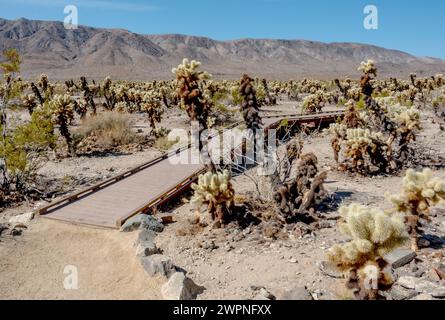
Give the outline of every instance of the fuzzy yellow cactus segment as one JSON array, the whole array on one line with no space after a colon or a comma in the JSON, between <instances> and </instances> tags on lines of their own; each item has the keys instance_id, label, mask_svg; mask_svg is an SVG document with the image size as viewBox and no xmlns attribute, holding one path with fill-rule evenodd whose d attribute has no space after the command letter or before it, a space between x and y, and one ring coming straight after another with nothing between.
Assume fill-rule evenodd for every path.
<instances>
[{"instance_id":1,"label":"fuzzy yellow cactus segment","mask_svg":"<svg viewBox=\"0 0 445 320\"><path fill-rule=\"evenodd\" d=\"M198 70L201 65L199 61L192 60L192 62L185 58L182 62L178 67L172 69L172 73L176 75L177 80L180 82L185 82L189 83L201 80L211 79L211 74L207 73L208 72Z\"/></svg>"},{"instance_id":2,"label":"fuzzy yellow cactus segment","mask_svg":"<svg viewBox=\"0 0 445 320\"><path fill-rule=\"evenodd\" d=\"M418 236L421 231L420 226L421 228L420 218L428 219L428 212L431 207L445 201L445 182L434 176L430 169L425 169L421 172L416 172L411 169L407 171L403 181L403 194L397 195L387 196L388 200L392 202L395 206L395 211L407 213L406 221L411 238L411 245L413 250L416 251L419 249L418 244Z\"/></svg>"},{"instance_id":3,"label":"fuzzy yellow cactus segment","mask_svg":"<svg viewBox=\"0 0 445 320\"><path fill-rule=\"evenodd\" d=\"M346 145L353 149L357 149L373 145L374 141L383 141L384 137L382 133L378 132L372 132L368 129L355 128L357 129L347 129L346 134Z\"/></svg>"},{"instance_id":4,"label":"fuzzy yellow cactus segment","mask_svg":"<svg viewBox=\"0 0 445 320\"><path fill-rule=\"evenodd\" d=\"M366 61L362 61L358 69L358 71L360 71L368 75L372 75L377 76L377 69L375 66L375 62L372 60L368 60Z\"/></svg>"},{"instance_id":5,"label":"fuzzy yellow cactus segment","mask_svg":"<svg viewBox=\"0 0 445 320\"><path fill-rule=\"evenodd\" d=\"M394 196L389 196L389 200L395 205L397 210L401 212L412 213L417 215L426 213L430 207L436 205L445 200L445 182L436 177L433 177L433 172L429 169L425 169L421 172L416 172L411 169L407 171L403 181L403 194Z\"/></svg>"},{"instance_id":6,"label":"fuzzy yellow cactus segment","mask_svg":"<svg viewBox=\"0 0 445 320\"><path fill-rule=\"evenodd\" d=\"M339 225L340 231L347 236L351 237L351 241L343 245L336 245L329 251L328 255L329 259L337 265L341 270L347 270L353 267L361 267L368 261L374 261L399 246L403 245L409 237L404 224L403 216L399 214L388 214L379 209L371 208L357 204L352 204L348 206L341 207L339 211L343 221Z\"/></svg>"},{"instance_id":7,"label":"fuzzy yellow cactus segment","mask_svg":"<svg viewBox=\"0 0 445 320\"><path fill-rule=\"evenodd\" d=\"M140 107L141 111L147 114L152 131L152 134L156 135L157 129L156 124L162 121L162 116L163 112L162 105L162 98L157 91L147 91L141 95L142 103L141 101Z\"/></svg>"},{"instance_id":8,"label":"fuzzy yellow cactus segment","mask_svg":"<svg viewBox=\"0 0 445 320\"><path fill-rule=\"evenodd\" d=\"M235 193L231 181L230 171L226 170L225 171L217 173L208 172L199 176L197 184L192 184L192 189L195 191L190 203L198 205L207 204L209 212L213 218L221 222L225 219L225 214L229 213L234 204L234 197Z\"/></svg>"},{"instance_id":9,"label":"fuzzy yellow cactus segment","mask_svg":"<svg viewBox=\"0 0 445 320\"><path fill-rule=\"evenodd\" d=\"M386 213L379 209L371 208L357 204L340 207L340 213L342 220L339 225L339 228L342 233L351 238L350 242L340 245L334 245L327 253L328 258L340 271L349 272L348 283L348 287L355 290L356 296L362 299L376 299L378 290L393 284L392 276L387 270L387 262L382 257L387 253L405 244L409 238L406 228L404 224L403 215Z\"/></svg>"}]
</instances>

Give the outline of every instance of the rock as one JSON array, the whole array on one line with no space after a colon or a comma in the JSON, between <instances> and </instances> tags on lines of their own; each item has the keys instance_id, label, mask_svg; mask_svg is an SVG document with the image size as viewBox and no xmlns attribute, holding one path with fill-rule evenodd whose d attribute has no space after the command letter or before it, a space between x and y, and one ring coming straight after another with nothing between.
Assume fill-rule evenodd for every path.
<instances>
[{"instance_id":1,"label":"rock","mask_svg":"<svg viewBox=\"0 0 445 320\"><path fill-rule=\"evenodd\" d=\"M267 299L268 300L275 300L276 298L275 296L266 289L264 288L260 288L258 294L258 295L263 297Z\"/></svg>"},{"instance_id":2,"label":"rock","mask_svg":"<svg viewBox=\"0 0 445 320\"><path fill-rule=\"evenodd\" d=\"M416 257L416 253L410 250L404 249L397 249L387 254L384 258L392 267L392 268L397 269L409 263Z\"/></svg>"},{"instance_id":3,"label":"rock","mask_svg":"<svg viewBox=\"0 0 445 320\"><path fill-rule=\"evenodd\" d=\"M292 258L289 259L289 262L292 263L296 263L299 261L297 259L292 257Z\"/></svg>"},{"instance_id":4,"label":"rock","mask_svg":"<svg viewBox=\"0 0 445 320\"><path fill-rule=\"evenodd\" d=\"M325 275L330 277L339 279L344 278L344 274L336 270L335 266L331 263L327 261L318 261L316 264L320 271Z\"/></svg>"},{"instance_id":5,"label":"rock","mask_svg":"<svg viewBox=\"0 0 445 320\"><path fill-rule=\"evenodd\" d=\"M14 227L17 225L24 225L26 226L34 217L34 213L32 212L28 213L27 213L11 217L8 222Z\"/></svg>"},{"instance_id":6,"label":"rock","mask_svg":"<svg viewBox=\"0 0 445 320\"><path fill-rule=\"evenodd\" d=\"M163 224L170 224L174 222L173 217L174 216L169 215L167 216L162 216L161 219Z\"/></svg>"},{"instance_id":7,"label":"rock","mask_svg":"<svg viewBox=\"0 0 445 320\"><path fill-rule=\"evenodd\" d=\"M426 248L430 247L431 243L429 240L422 238L421 237L418 241L418 247L421 248Z\"/></svg>"},{"instance_id":8,"label":"rock","mask_svg":"<svg viewBox=\"0 0 445 320\"><path fill-rule=\"evenodd\" d=\"M297 287L290 290L285 290L281 292L277 296L277 300L300 300L298 301L307 300L313 300L312 296L311 295L307 290L305 287Z\"/></svg>"},{"instance_id":9,"label":"rock","mask_svg":"<svg viewBox=\"0 0 445 320\"><path fill-rule=\"evenodd\" d=\"M445 287L429 281L413 277L404 276L398 279L398 284L405 288L409 289L413 289L419 293L425 293L430 295L436 298L445 298Z\"/></svg>"},{"instance_id":10,"label":"rock","mask_svg":"<svg viewBox=\"0 0 445 320\"><path fill-rule=\"evenodd\" d=\"M429 281L419 281L416 285L416 291L420 292L421 293L426 293L436 298L445 298L445 286L441 286Z\"/></svg>"},{"instance_id":11,"label":"rock","mask_svg":"<svg viewBox=\"0 0 445 320\"><path fill-rule=\"evenodd\" d=\"M161 221L160 221L151 215L144 214L140 214L127 220L122 226L120 230L122 232L129 232L134 231L140 229L151 230L157 232L162 232L164 228L164 226Z\"/></svg>"},{"instance_id":12,"label":"rock","mask_svg":"<svg viewBox=\"0 0 445 320\"><path fill-rule=\"evenodd\" d=\"M400 276L397 282L399 285L407 289L415 289L417 281L417 279L413 277L406 276L402 276L401 278Z\"/></svg>"},{"instance_id":13,"label":"rock","mask_svg":"<svg viewBox=\"0 0 445 320\"><path fill-rule=\"evenodd\" d=\"M141 242L137 245L136 250L136 256L141 257L145 257L160 253L161 253L161 250L158 248L157 247L154 242Z\"/></svg>"},{"instance_id":14,"label":"rock","mask_svg":"<svg viewBox=\"0 0 445 320\"><path fill-rule=\"evenodd\" d=\"M433 300L432 296L428 294L424 293L417 295L411 299L409 300L419 300L423 301L428 300Z\"/></svg>"},{"instance_id":15,"label":"rock","mask_svg":"<svg viewBox=\"0 0 445 320\"><path fill-rule=\"evenodd\" d=\"M156 254L148 256L139 258L144 269L148 275L152 277L155 276L160 275L168 277L177 271L176 267L173 264L171 260L167 257L163 255L159 254Z\"/></svg>"},{"instance_id":16,"label":"rock","mask_svg":"<svg viewBox=\"0 0 445 320\"><path fill-rule=\"evenodd\" d=\"M22 234L22 230L18 229L14 229L16 228L10 230L10 235L13 236L20 236Z\"/></svg>"},{"instance_id":17,"label":"rock","mask_svg":"<svg viewBox=\"0 0 445 320\"><path fill-rule=\"evenodd\" d=\"M414 290L407 289L399 285L394 285L388 293L392 299L393 300L407 300L411 299L417 295L417 292Z\"/></svg>"},{"instance_id":18,"label":"rock","mask_svg":"<svg viewBox=\"0 0 445 320\"><path fill-rule=\"evenodd\" d=\"M429 280L436 282L438 282L442 279L441 278L437 272L435 268L431 268L433 269L430 269L427 275Z\"/></svg>"},{"instance_id":19,"label":"rock","mask_svg":"<svg viewBox=\"0 0 445 320\"><path fill-rule=\"evenodd\" d=\"M335 227L336 223L335 221L323 220L318 223L318 227L321 229L326 229Z\"/></svg>"},{"instance_id":20,"label":"rock","mask_svg":"<svg viewBox=\"0 0 445 320\"><path fill-rule=\"evenodd\" d=\"M278 233L280 232L280 228L273 223L266 223L263 228L263 232L266 237L269 238L275 238Z\"/></svg>"},{"instance_id":21,"label":"rock","mask_svg":"<svg viewBox=\"0 0 445 320\"><path fill-rule=\"evenodd\" d=\"M205 288L197 285L183 273L181 272L174 272L171 276L167 282L161 287L161 292L164 299L169 300L192 300L196 299L197 295L201 294Z\"/></svg>"},{"instance_id":22,"label":"rock","mask_svg":"<svg viewBox=\"0 0 445 320\"><path fill-rule=\"evenodd\" d=\"M435 268L434 269L439 276L442 280L445 280L445 266L444 264L440 264Z\"/></svg>"},{"instance_id":23,"label":"rock","mask_svg":"<svg viewBox=\"0 0 445 320\"><path fill-rule=\"evenodd\" d=\"M137 238L135 242L135 246L139 246L137 245L142 244L154 243L155 241L156 236L157 236L155 232L150 230L141 230L139 233Z\"/></svg>"}]
</instances>

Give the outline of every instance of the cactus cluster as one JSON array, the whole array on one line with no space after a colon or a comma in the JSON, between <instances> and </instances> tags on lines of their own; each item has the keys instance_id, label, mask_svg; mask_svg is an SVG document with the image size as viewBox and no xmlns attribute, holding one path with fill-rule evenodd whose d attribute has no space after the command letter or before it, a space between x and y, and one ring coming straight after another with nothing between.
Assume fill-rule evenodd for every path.
<instances>
[{"instance_id":1,"label":"cactus cluster","mask_svg":"<svg viewBox=\"0 0 445 320\"><path fill-rule=\"evenodd\" d=\"M317 165L318 161L316 156L312 153L301 155L300 161L297 167L297 173L295 178L278 186L276 191L273 196L275 201L278 214L283 217L286 221L292 221L298 218L302 218L305 216L309 216L318 221L318 217L315 215L317 208L326 196L326 192L323 186L324 181L327 177L327 172L319 172Z\"/></svg>"},{"instance_id":2,"label":"cactus cluster","mask_svg":"<svg viewBox=\"0 0 445 320\"><path fill-rule=\"evenodd\" d=\"M350 205L341 207L339 210L342 220L339 224L339 228L342 233L350 238L350 241L340 245L335 245L328 251L327 256L330 261L340 270L348 273L347 284L348 288L354 290L354 293L357 298L367 300L373 300L378 298L378 290L388 289L393 284L394 280L387 262L384 259L385 254L396 248L404 245L409 238L408 234L405 227L402 214L390 214L377 209L355 204Z\"/></svg>"},{"instance_id":3,"label":"cactus cluster","mask_svg":"<svg viewBox=\"0 0 445 320\"><path fill-rule=\"evenodd\" d=\"M394 204L396 212L402 212L407 214L406 219L412 241L412 249L416 251L418 250L418 236L421 232L421 219L425 219L428 220L428 212L431 207L445 200L445 183L438 178L433 176L431 169L425 169L421 172L416 172L412 169L408 169L403 180L403 193L399 195L388 195L388 200Z\"/></svg>"},{"instance_id":4,"label":"cactus cluster","mask_svg":"<svg viewBox=\"0 0 445 320\"><path fill-rule=\"evenodd\" d=\"M208 172L199 176L197 184L192 184L192 189L195 191L190 203L198 205L207 204L207 207L212 219L222 223L225 221L230 214L234 206L234 200L235 192L231 182L231 177L229 171L225 169L225 171L216 173Z\"/></svg>"}]
</instances>

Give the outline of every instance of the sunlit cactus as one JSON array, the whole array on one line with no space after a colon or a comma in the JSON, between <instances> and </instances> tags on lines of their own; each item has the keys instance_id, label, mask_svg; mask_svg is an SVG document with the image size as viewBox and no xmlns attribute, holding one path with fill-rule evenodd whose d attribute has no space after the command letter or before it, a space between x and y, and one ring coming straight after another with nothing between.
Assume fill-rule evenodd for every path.
<instances>
[{"instance_id":1,"label":"sunlit cactus","mask_svg":"<svg viewBox=\"0 0 445 320\"><path fill-rule=\"evenodd\" d=\"M150 91L145 93L142 97L142 101L140 107L142 112L146 113L148 117L151 129L152 129L152 134L156 135L157 131L157 127L156 124L161 122L163 110L162 107L162 97L152 91Z\"/></svg>"},{"instance_id":2,"label":"sunlit cactus","mask_svg":"<svg viewBox=\"0 0 445 320\"><path fill-rule=\"evenodd\" d=\"M225 170L224 172L214 173L208 172L199 176L197 184L192 184L192 189L195 191L190 203L198 205L207 204L208 211L213 219L221 223L225 221L233 209L234 205L234 198L235 192L231 182L231 177L229 171Z\"/></svg>"},{"instance_id":3,"label":"sunlit cactus","mask_svg":"<svg viewBox=\"0 0 445 320\"><path fill-rule=\"evenodd\" d=\"M60 134L64 137L68 146L69 151L72 152L72 139L71 134L69 130L69 125L74 118L74 105L72 97L66 94L64 95L55 95L53 99L50 103L51 108L53 115L53 120L59 127Z\"/></svg>"},{"instance_id":4,"label":"sunlit cactus","mask_svg":"<svg viewBox=\"0 0 445 320\"><path fill-rule=\"evenodd\" d=\"M37 106L38 104L36 100L36 98L34 94L26 94L22 99L22 103L24 107L28 109L29 114L32 114L34 110Z\"/></svg>"},{"instance_id":5,"label":"sunlit cactus","mask_svg":"<svg viewBox=\"0 0 445 320\"><path fill-rule=\"evenodd\" d=\"M408 169L403 180L403 193L399 195L388 195L388 199L395 205L395 210L398 212L403 212L407 214L406 220L412 240L412 249L416 251L419 249L418 244L418 237L421 232L421 219L429 220L428 215L429 209L434 206L445 200L445 182L434 176L430 169L425 169L421 172L416 172L412 169Z\"/></svg>"},{"instance_id":6,"label":"sunlit cactus","mask_svg":"<svg viewBox=\"0 0 445 320\"><path fill-rule=\"evenodd\" d=\"M390 267L383 257L389 252L405 244L409 238L409 236L406 230L402 214L388 214L379 209L371 208L357 204L350 204L352 205L340 207L339 211L342 219L339 224L339 228L342 233L351 239L344 244L338 245L334 245L327 253L328 258L340 271L348 273L347 283L347 287L353 290L356 298L367 300L373 300L378 299L378 291L390 288L394 281L393 277L390 271Z\"/></svg>"}]
</instances>

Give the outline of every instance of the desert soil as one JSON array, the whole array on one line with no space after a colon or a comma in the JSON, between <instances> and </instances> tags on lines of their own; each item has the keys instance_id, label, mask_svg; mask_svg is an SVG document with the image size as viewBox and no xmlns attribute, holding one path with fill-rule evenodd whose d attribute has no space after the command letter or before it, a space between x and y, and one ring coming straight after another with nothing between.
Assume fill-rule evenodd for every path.
<instances>
[{"instance_id":1,"label":"desert soil","mask_svg":"<svg viewBox=\"0 0 445 320\"><path fill-rule=\"evenodd\" d=\"M327 249L335 243L345 240L334 226L337 215L335 208L341 203L357 202L382 208L389 206L384 197L385 192L394 193L400 191L403 173L398 176L369 178L349 175L332 170L334 163L329 138L321 134L315 134L304 138L305 145L303 152L313 152L318 156L320 168L330 170L326 187L330 191L333 200L332 207L323 213L331 224L325 228L305 234L299 234L289 230L281 230L276 239L267 238L260 227L214 229L210 227L194 228L196 209L187 203L170 208L160 213L173 216L175 222L168 225L156 240L159 247L198 284L207 288L197 299L247 299L256 297L255 287L264 287L275 295L284 289L305 286L317 299L345 299L350 297L342 288L342 282L321 273L315 264L323 260ZM135 255L134 240L137 234L78 226L38 218L33 220L21 236L2 235L0 239L0 299L67 299L161 299L160 288L165 278L148 278ZM149 160L160 154L159 150L150 149L144 151L121 155L111 154L101 158L83 157L48 162L41 170L40 174L58 180L67 179L70 192ZM445 133L439 129L439 124L432 122L433 116L428 114L423 119L424 130L420 133L416 145L432 157L445 153ZM76 290L66 290L63 285L66 276L63 272L67 265L77 266L80 287ZM252 194L254 188L252 182L243 175L234 178L234 185L238 194ZM28 203L1 212L1 222L7 220L10 216L30 211L42 203ZM433 230L442 238L445 234L445 216L443 209L432 221ZM445 179L445 169L438 167L436 175ZM433 249L424 249L421 254L427 260ZM170 117L165 126L173 127L179 124ZM144 130L148 129L142 118L135 124ZM289 103L278 107L283 110L292 110L293 106ZM184 127L185 120L181 118L179 125Z\"/></svg>"}]
</instances>

